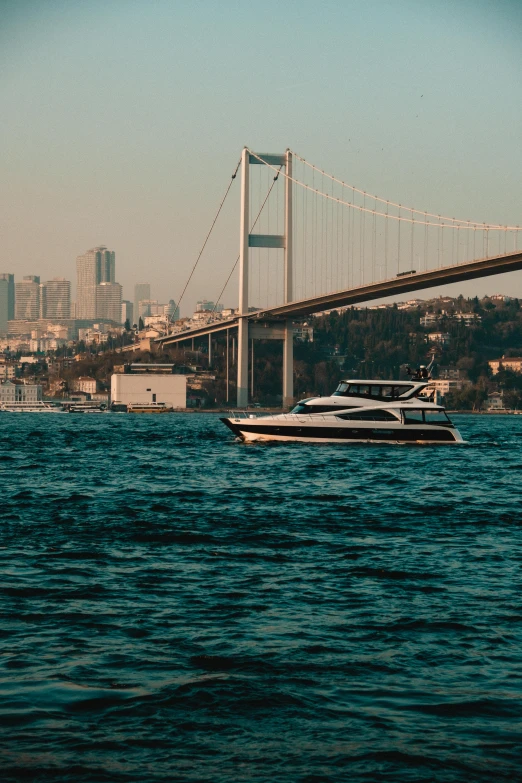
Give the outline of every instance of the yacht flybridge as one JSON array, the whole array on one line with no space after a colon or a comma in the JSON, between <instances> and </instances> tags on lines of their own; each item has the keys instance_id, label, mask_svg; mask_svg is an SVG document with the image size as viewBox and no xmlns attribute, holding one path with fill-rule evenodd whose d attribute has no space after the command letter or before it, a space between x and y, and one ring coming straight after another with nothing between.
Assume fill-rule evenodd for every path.
<instances>
[{"instance_id":1,"label":"yacht flybridge","mask_svg":"<svg viewBox=\"0 0 522 783\"><path fill-rule=\"evenodd\" d=\"M437 444L463 443L461 435L448 417L443 407L434 403L431 397L425 393L430 377L419 370L410 381L343 380L331 396L302 400L287 414L257 416L246 412L221 419L237 437L245 441L358 442Z\"/></svg>"}]
</instances>

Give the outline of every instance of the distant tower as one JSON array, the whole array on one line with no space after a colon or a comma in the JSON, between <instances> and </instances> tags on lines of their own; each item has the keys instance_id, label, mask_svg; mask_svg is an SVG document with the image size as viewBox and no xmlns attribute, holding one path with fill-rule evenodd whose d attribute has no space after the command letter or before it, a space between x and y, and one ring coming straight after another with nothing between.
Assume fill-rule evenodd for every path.
<instances>
[{"instance_id":1,"label":"distant tower","mask_svg":"<svg viewBox=\"0 0 522 783\"><path fill-rule=\"evenodd\" d=\"M77 257L77 285L76 318L92 320L102 316L97 310L97 286L101 283L115 283L115 252L109 250L104 246L98 246ZM103 309L105 306L105 294L101 294L104 302Z\"/></svg>"},{"instance_id":2,"label":"distant tower","mask_svg":"<svg viewBox=\"0 0 522 783\"><path fill-rule=\"evenodd\" d=\"M14 274L6 273L0 273L0 332L7 332L9 320L13 320L15 315L15 291Z\"/></svg>"},{"instance_id":3,"label":"distant tower","mask_svg":"<svg viewBox=\"0 0 522 783\"><path fill-rule=\"evenodd\" d=\"M118 324L121 324L122 296L122 286L114 282L101 282L97 287L97 317L111 320Z\"/></svg>"},{"instance_id":4,"label":"distant tower","mask_svg":"<svg viewBox=\"0 0 522 783\"><path fill-rule=\"evenodd\" d=\"M121 323L125 324L127 319L132 327L133 322L134 324L133 317L133 309L134 311L133 303L127 300L123 300L121 310Z\"/></svg>"},{"instance_id":5,"label":"distant tower","mask_svg":"<svg viewBox=\"0 0 522 783\"><path fill-rule=\"evenodd\" d=\"M150 283L136 283L134 291L134 318L138 320L139 316L139 305L140 301L149 301L151 297L150 296ZM137 324L137 320L135 321Z\"/></svg>"},{"instance_id":6,"label":"distant tower","mask_svg":"<svg viewBox=\"0 0 522 783\"><path fill-rule=\"evenodd\" d=\"M37 321L41 315L41 295L40 276L23 276L22 281L15 283L15 319L20 320Z\"/></svg>"},{"instance_id":7,"label":"distant tower","mask_svg":"<svg viewBox=\"0 0 522 783\"><path fill-rule=\"evenodd\" d=\"M180 316L179 315L180 312L178 307L173 299L171 299L168 304L164 306L164 312L169 318L171 322L178 320Z\"/></svg>"},{"instance_id":8,"label":"distant tower","mask_svg":"<svg viewBox=\"0 0 522 783\"><path fill-rule=\"evenodd\" d=\"M53 319L69 319L71 316L71 282L61 277L56 277L49 281L43 283L41 287L41 313L44 318Z\"/></svg>"}]
</instances>

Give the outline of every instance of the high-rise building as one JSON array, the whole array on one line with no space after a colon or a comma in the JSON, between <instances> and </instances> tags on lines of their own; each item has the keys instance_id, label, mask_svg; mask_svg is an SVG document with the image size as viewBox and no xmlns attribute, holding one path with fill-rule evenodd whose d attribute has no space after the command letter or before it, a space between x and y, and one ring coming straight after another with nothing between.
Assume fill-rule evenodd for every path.
<instances>
[{"instance_id":1,"label":"high-rise building","mask_svg":"<svg viewBox=\"0 0 522 783\"><path fill-rule=\"evenodd\" d=\"M102 283L115 283L115 251L109 251L105 246L98 246L77 257L77 286L76 317L80 319L92 319L105 317L98 311L97 302L98 286ZM102 293L100 301L103 310L106 306L106 294ZM116 320L119 322L120 314Z\"/></svg>"},{"instance_id":2,"label":"high-rise building","mask_svg":"<svg viewBox=\"0 0 522 783\"><path fill-rule=\"evenodd\" d=\"M114 282L101 282L97 287L96 297L97 301L97 313L96 317L111 320L117 323L121 323L122 303L122 286Z\"/></svg>"},{"instance_id":3,"label":"high-rise building","mask_svg":"<svg viewBox=\"0 0 522 783\"><path fill-rule=\"evenodd\" d=\"M41 287L41 309L42 317L46 318L67 319L71 317L71 301L70 297L71 291L71 283L64 278L56 277L49 281L43 283Z\"/></svg>"},{"instance_id":4,"label":"high-rise building","mask_svg":"<svg viewBox=\"0 0 522 783\"><path fill-rule=\"evenodd\" d=\"M142 318L160 314L159 313L159 306L157 300L153 300L141 299L138 305L138 318Z\"/></svg>"},{"instance_id":5,"label":"high-rise building","mask_svg":"<svg viewBox=\"0 0 522 783\"><path fill-rule=\"evenodd\" d=\"M41 316L41 295L40 276L24 276L23 279L15 284L15 320L26 320L33 321L38 320Z\"/></svg>"},{"instance_id":6,"label":"high-rise building","mask_svg":"<svg viewBox=\"0 0 522 783\"><path fill-rule=\"evenodd\" d=\"M0 332L7 332L8 324L7 322L14 319L15 309L15 291L14 274L6 273L0 273Z\"/></svg>"},{"instance_id":7,"label":"high-rise building","mask_svg":"<svg viewBox=\"0 0 522 783\"><path fill-rule=\"evenodd\" d=\"M106 248L99 248L97 254L97 271L98 283L105 282L115 283L115 252L107 250Z\"/></svg>"},{"instance_id":8,"label":"high-rise building","mask_svg":"<svg viewBox=\"0 0 522 783\"><path fill-rule=\"evenodd\" d=\"M139 306L140 301L150 301L150 283L136 283L134 291L134 316L137 320L140 317Z\"/></svg>"},{"instance_id":9,"label":"high-rise building","mask_svg":"<svg viewBox=\"0 0 522 783\"><path fill-rule=\"evenodd\" d=\"M168 316L170 323L179 319L179 308L173 299L171 299L168 304L164 305L164 314Z\"/></svg>"},{"instance_id":10,"label":"high-rise building","mask_svg":"<svg viewBox=\"0 0 522 783\"><path fill-rule=\"evenodd\" d=\"M133 303L127 300L123 300L121 310L121 323L125 324L127 320L132 327L133 324Z\"/></svg>"},{"instance_id":11,"label":"high-rise building","mask_svg":"<svg viewBox=\"0 0 522 783\"><path fill-rule=\"evenodd\" d=\"M221 312L224 308L223 304L220 303L216 304L212 301L204 299L197 302L196 308L196 312L208 311L212 311Z\"/></svg>"},{"instance_id":12,"label":"high-rise building","mask_svg":"<svg viewBox=\"0 0 522 783\"><path fill-rule=\"evenodd\" d=\"M96 255L99 250L98 247L88 251L83 255L77 257L77 295L76 304L77 318L82 319L92 319L96 318L96 287L98 283Z\"/></svg>"}]
</instances>

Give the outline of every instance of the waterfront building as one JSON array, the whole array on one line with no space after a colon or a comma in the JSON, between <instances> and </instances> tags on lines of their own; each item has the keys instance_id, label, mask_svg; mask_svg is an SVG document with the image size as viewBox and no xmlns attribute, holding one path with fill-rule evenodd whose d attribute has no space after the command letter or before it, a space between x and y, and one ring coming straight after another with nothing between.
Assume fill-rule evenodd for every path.
<instances>
[{"instance_id":1,"label":"waterfront building","mask_svg":"<svg viewBox=\"0 0 522 783\"><path fill-rule=\"evenodd\" d=\"M71 282L62 277L56 277L42 284L41 289L41 317L52 319L69 319L71 316Z\"/></svg>"},{"instance_id":2,"label":"waterfront building","mask_svg":"<svg viewBox=\"0 0 522 783\"><path fill-rule=\"evenodd\" d=\"M134 290L134 306L133 313L136 324L140 316L139 311L139 305L140 301L149 301L151 297L150 284L145 282L140 283L136 283Z\"/></svg>"},{"instance_id":3,"label":"waterfront building","mask_svg":"<svg viewBox=\"0 0 522 783\"><path fill-rule=\"evenodd\" d=\"M14 319L15 309L15 291L14 274L8 273L0 273L0 332L7 333L8 321Z\"/></svg>"},{"instance_id":4,"label":"waterfront building","mask_svg":"<svg viewBox=\"0 0 522 783\"><path fill-rule=\"evenodd\" d=\"M104 246L99 246L89 250L84 254L77 257L77 288L76 317L80 319L91 319L103 316L98 312L97 302L98 286L102 283L115 283L115 252L109 250ZM105 307L104 295L102 294L102 308ZM116 319L118 323L122 313L119 313Z\"/></svg>"},{"instance_id":5,"label":"waterfront building","mask_svg":"<svg viewBox=\"0 0 522 783\"><path fill-rule=\"evenodd\" d=\"M42 385L32 384L14 383L11 379L0 383L0 403L16 403L21 402L32 403L42 400Z\"/></svg>"},{"instance_id":6,"label":"waterfront building","mask_svg":"<svg viewBox=\"0 0 522 783\"><path fill-rule=\"evenodd\" d=\"M125 324L127 320L128 320L132 328L133 323L134 309L133 303L127 300L123 300L121 308L121 323Z\"/></svg>"},{"instance_id":7,"label":"waterfront building","mask_svg":"<svg viewBox=\"0 0 522 783\"><path fill-rule=\"evenodd\" d=\"M508 370L515 373L519 373L522 372L522 358L518 357L512 357L506 358L502 357L501 359L491 360L488 363L493 375L495 375L501 370Z\"/></svg>"},{"instance_id":8,"label":"waterfront building","mask_svg":"<svg viewBox=\"0 0 522 783\"><path fill-rule=\"evenodd\" d=\"M465 385L465 381L461 379L432 379L426 388L426 392L435 391L443 397L451 391L459 390Z\"/></svg>"},{"instance_id":9,"label":"waterfront building","mask_svg":"<svg viewBox=\"0 0 522 783\"><path fill-rule=\"evenodd\" d=\"M41 318L41 295L40 276L29 275L23 277L23 279L15 284L15 320L26 320L33 321Z\"/></svg>"},{"instance_id":10,"label":"waterfront building","mask_svg":"<svg viewBox=\"0 0 522 783\"><path fill-rule=\"evenodd\" d=\"M111 320L117 323L121 323L122 307L122 286L114 282L102 282L97 286L96 301L97 318L101 318Z\"/></svg>"},{"instance_id":11,"label":"waterfront building","mask_svg":"<svg viewBox=\"0 0 522 783\"><path fill-rule=\"evenodd\" d=\"M143 364L137 369L135 365L131 365L131 370L113 374L111 378L111 403L121 405L158 403L174 408L186 408L186 375L172 374L173 365L147 365Z\"/></svg>"},{"instance_id":12,"label":"waterfront building","mask_svg":"<svg viewBox=\"0 0 522 783\"><path fill-rule=\"evenodd\" d=\"M486 405L486 410L492 411L505 410L503 396L503 392L492 392L488 394Z\"/></svg>"},{"instance_id":13,"label":"waterfront building","mask_svg":"<svg viewBox=\"0 0 522 783\"><path fill-rule=\"evenodd\" d=\"M74 390L83 392L90 395L92 394L96 394L98 387L98 383L96 379L88 376L82 376L77 379L74 383Z\"/></svg>"}]
</instances>

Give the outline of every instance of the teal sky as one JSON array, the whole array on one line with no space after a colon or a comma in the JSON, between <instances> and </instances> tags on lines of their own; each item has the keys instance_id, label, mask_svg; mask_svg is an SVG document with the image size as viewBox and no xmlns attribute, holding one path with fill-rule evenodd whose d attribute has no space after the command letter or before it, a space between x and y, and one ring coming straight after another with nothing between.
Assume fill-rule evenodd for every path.
<instances>
[{"instance_id":1,"label":"teal sky","mask_svg":"<svg viewBox=\"0 0 522 783\"><path fill-rule=\"evenodd\" d=\"M116 250L117 278L129 299L134 281L150 280L155 299L178 298L243 146L278 152L289 146L317 165L368 191L416 207L479 221L522 224L521 197L522 141L522 1L406 0L263 2L132 0L38 0L0 0L0 154L2 162L0 271L75 278L75 256L100 243ZM238 251L238 201L235 193L214 241L185 298L185 314L200 297L215 298ZM457 285L464 294L500 291L522 296L522 273ZM238 293L232 287L224 301L234 305Z\"/></svg>"}]
</instances>

